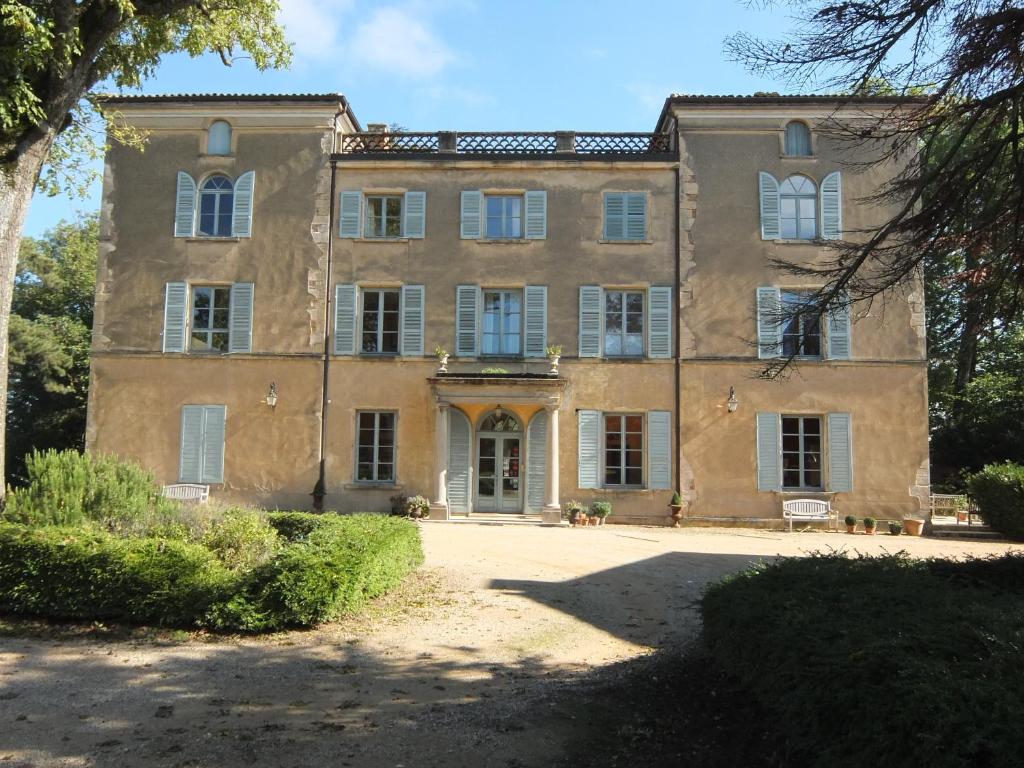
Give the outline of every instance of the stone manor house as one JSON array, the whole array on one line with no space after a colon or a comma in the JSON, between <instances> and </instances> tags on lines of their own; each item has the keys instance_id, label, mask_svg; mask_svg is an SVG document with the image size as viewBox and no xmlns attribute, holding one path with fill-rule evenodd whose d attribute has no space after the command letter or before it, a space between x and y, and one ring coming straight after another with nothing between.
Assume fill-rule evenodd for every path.
<instances>
[{"instance_id":1,"label":"stone manor house","mask_svg":"<svg viewBox=\"0 0 1024 768\"><path fill-rule=\"evenodd\" d=\"M844 100L814 96L669 96L652 132L393 133L380 124L363 128L343 95L109 96L106 109L149 135L144 153L115 144L106 156L87 439L89 449L129 457L154 470L160 482L209 484L213 497L271 507L385 511L396 494L427 496L433 517L511 514L552 521L567 500L612 502L611 522L666 523L671 495L678 488L694 521L779 521L783 498L829 498L840 512L897 519L919 511L928 489L927 397L923 288L884 308L838 309L824 317L782 321L779 311L815 288L772 268L771 258L808 262L829 258L828 241L851 237L888 213L864 202L895 167L855 167L823 127L831 120L854 121L889 106L884 99ZM768 359L796 354L799 373L781 382L757 378Z\"/></svg>"}]
</instances>

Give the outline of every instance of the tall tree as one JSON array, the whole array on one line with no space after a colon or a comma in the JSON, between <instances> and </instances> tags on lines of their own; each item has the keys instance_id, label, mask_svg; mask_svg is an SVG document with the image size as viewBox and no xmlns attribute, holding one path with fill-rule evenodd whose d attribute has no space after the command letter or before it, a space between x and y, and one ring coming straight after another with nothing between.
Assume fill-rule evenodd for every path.
<instances>
[{"instance_id":1,"label":"tall tree","mask_svg":"<svg viewBox=\"0 0 1024 768\"><path fill-rule=\"evenodd\" d=\"M6 403L9 323L18 254L25 217L37 182L59 136L72 130L88 105L89 94L102 83L118 87L138 87L154 70L163 55L182 51L194 56L213 51L228 65L236 48L245 51L259 69L288 65L291 52L276 21L277 0L0 0L0 404ZM0 467L4 460L5 434L0 428ZM0 477L0 503L5 487Z\"/></svg>"}]
</instances>

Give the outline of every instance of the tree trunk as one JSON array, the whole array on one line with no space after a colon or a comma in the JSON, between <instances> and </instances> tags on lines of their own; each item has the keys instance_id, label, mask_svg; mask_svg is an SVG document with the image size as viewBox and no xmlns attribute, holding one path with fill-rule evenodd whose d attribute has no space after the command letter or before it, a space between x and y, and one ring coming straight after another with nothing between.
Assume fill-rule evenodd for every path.
<instances>
[{"instance_id":1,"label":"tree trunk","mask_svg":"<svg viewBox=\"0 0 1024 768\"><path fill-rule=\"evenodd\" d=\"M8 358L9 352L9 325L17 263L25 220L39 175L54 139L53 131L46 131L25 148L16 161L7 167L0 167L0 406L4 417L0 422L0 508L5 500L6 484L4 475L6 442L5 427L7 408Z\"/></svg>"}]
</instances>

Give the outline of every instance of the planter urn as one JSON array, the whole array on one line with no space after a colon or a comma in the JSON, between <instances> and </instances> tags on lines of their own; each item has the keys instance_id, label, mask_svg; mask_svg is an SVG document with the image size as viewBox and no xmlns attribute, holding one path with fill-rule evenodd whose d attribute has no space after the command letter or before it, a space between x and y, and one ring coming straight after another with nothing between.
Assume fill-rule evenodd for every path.
<instances>
[{"instance_id":1,"label":"planter urn","mask_svg":"<svg viewBox=\"0 0 1024 768\"><path fill-rule=\"evenodd\" d=\"M920 537L922 535L924 522L922 519L906 518L904 521L904 527L907 535Z\"/></svg>"},{"instance_id":2,"label":"planter urn","mask_svg":"<svg viewBox=\"0 0 1024 768\"><path fill-rule=\"evenodd\" d=\"M558 375L558 368L560 359L560 355L549 355L548 358L551 365L550 369L548 373L551 375Z\"/></svg>"},{"instance_id":3,"label":"planter urn","mask_svg":"<svg viewBox=\"0 0 1024 768\"><path fill-rule=\"evenodd\" d=\"M683 511L684 505L680 504L670 504L669 507L671 511L671 516L673 520L673 527L679 527L680 524L683 517Z\"/></svg>"}]
</instances>

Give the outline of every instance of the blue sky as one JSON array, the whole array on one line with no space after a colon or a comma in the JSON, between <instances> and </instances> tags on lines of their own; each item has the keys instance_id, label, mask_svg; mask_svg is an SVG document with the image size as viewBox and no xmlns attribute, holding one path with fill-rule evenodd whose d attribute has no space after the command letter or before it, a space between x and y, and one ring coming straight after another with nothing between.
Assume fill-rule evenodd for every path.
<instances>
[{"instance_id":1,"label":"blue sky","mask_svg":"<svg viewBox=\"0 0 1024 768\"><path fill-rule=\"evenodd\" d=\"M169 56L142 91L146 93L215 92L345 92L361 122L397 123L410 130L578 130L651 131L665 97L671 92L724 94L787 89L785 83L749 74L742 66L724 59L724 37L741 30L767 37L783 37L791 24L783 9L758 9L738 0L647 0L631 3L596 0L519 0L513 3L490 0L282 0L281 19L296 50L291 70L260 73L244 60L227 69L216 57ZM26 227L27 235L38 235L64 218L98 209L98 183L85 201L35 196Z\"/></svg>"}]
</instances>

